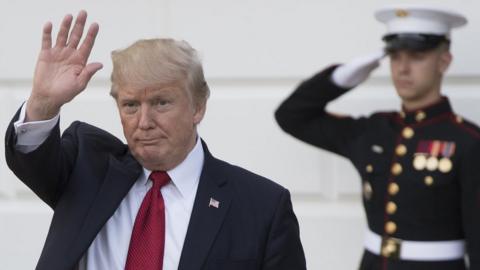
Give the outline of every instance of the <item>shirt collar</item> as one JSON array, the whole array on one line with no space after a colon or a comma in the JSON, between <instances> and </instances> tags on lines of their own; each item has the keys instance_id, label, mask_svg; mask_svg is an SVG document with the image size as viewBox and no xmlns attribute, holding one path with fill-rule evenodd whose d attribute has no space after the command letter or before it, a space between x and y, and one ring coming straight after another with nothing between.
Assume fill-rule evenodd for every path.
<instances>
[{"instance_id":1,"label":"shirt collar","mask_svg":"<svg viewBox=\"0 0 480 270\"><path fill-rule=\"evenodd\" d=\"M183 197L189 197L196 191L202 170L204 161L204 151L202 146L201 141L199 136L197 136L197 140L194 147L187 156L181 163L171 170L167 171L167 173L172 181L167 185L173 184L178 190ZM143 185L148 183L148 176L150 175L151 171L143 167L143 176L141 180Z\"/></svg>"}]
</instances>

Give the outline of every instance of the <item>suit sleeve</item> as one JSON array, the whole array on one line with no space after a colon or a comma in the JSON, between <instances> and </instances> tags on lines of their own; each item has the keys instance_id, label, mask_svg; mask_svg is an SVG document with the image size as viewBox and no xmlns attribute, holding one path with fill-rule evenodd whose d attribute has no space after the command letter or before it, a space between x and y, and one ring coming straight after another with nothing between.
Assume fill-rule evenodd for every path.
<instances>
[{"instance_id":1,"label":"suit sleeve","mask_svg":"<svg viewBox=\"0 0 480 270\"><path fill-rule=\"evenodd\" d=\"M460 174L461 179L462 205L462 218L467 245L467 251L470 261L470 269L475 270L480 270L480 171L478 168L478 153L480 153L480 141L477 141L474 147L470 148L462 163Z\"/></svg>"},{"instance_id":2,"label":"suit sleeve","mask_svg":"<svg viewBox=\"0 0 480 270\"><path fill-rule=\"evenodd\" d=\"M261 270L301 270L306 269L305 257L299 234L299 225L292 208L292 204L290 198L290 194L288 190L284 190L277 207L269 235L264 258Z\"/></svg>"},{"instance_id":3,"label":"suit sleeve","mask_svg":"<svg viewBox=\"0 0 480 270\"><path fill-rule=\"evenodd\" d=\"M333 66L328 68L300 84L293 94L282 103L275 113L275 117L280 127L286 132L302 141L346 157L350 157L350 144L364 129L366 122L365 118L355 119L351 117L341 117L331 114L326 111L327 104L331 101L346 93L349 89L342 88L335 85L331 80L331 75L337 66Z\"/></svg>"},{"instance_id":4,"label":"suit sleeve","mask_svg":"<svg viewBox=\"0 0 480 270\"><path fill-rule=\"evenodd\" d=\"M62 139L60 137L59 123L58 122L44 142L33 151L26 153L18 150L16 146L17 138L13 124L20 116L18 111L7 128L5 139L5 151L7 164L17 177L33 191L38 196L52 208L54 208L66 184L77 152L75 140L71 132L66 132Z\"/></svg>"}]
</instances>

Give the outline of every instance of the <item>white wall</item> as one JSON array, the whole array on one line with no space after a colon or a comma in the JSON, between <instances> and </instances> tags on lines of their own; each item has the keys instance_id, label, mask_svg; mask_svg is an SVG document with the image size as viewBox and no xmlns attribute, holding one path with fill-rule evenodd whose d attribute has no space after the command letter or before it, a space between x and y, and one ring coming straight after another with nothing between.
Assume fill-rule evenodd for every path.
<instances>
[{"instance_id":1,"label":"white wall","mask_svg":"<svg viewBox=\"0 0 480 270\"><path fill-rule=\"evenodd\" d=\"M375 9L394 2L375 0L362 1L272 0L257 1L207 0L139 0L67 1L53 0L37 1L15 0L0 0L0 129L3 133L13 113L28 96L43 23L51 19L56 26L66 12L76 13L82 8L89 11L90 19L99 22L101 29L91 59L104 62L105 67L93 80L88 89L62 110L62 126L66 127L74 119L89 122L109 130L121 137L121 129L113 102L108 95L110 65L109 52L115 48L124 47L139 38L166 36L185 39L203 54L206 73L212 92L206 117L200 128L200 133L215 155L273 179L291 190L295 209L298 216L309 269L355 269L360 256L365 221L360 202L360 189L358 177L349 162L302 143L281 132L273 120L273 111L301 80L333 62L342 62L381 47L380 37L385 29L374 20L372 14ZM52 213L10 173L6 166L3 153L0 157L0 269L33 269L42 247ZM480 54L476 53L480 40L480 19L475 12L480 6L477 1L469 0L457 1L450 0L441 2L467 15L470 21L469 26L454 33L453 51L455 59L444 88L458 112L479 123L480 115L478 88L480 84ZM357 115L367 114L374 110L398 108L398 103L388 77L387 61L366 84L332 104L331 110ZM395 3L414 3L419 1L395 1Z\"/></svg>"}]
</instances>

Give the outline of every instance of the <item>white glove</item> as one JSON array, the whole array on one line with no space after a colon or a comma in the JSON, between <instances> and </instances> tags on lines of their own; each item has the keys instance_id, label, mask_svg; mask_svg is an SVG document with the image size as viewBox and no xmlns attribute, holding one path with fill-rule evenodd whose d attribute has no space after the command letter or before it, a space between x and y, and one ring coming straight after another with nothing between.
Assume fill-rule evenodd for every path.
<instances>
[{"instance_id":1,"label":"white glove","mask_svg":"<svg viewBox=\"0 0 480 270\"><path fill-rule=\"evenodd\" d=\"M347 88L352 88L358 85L367 79L372 71L378 67L382 58L387 54L382 50L371 54L358 57L347 63L340 66L335 69L332 75L332 79L333 83L340 87Z\"/></svg>"}]
</instances>

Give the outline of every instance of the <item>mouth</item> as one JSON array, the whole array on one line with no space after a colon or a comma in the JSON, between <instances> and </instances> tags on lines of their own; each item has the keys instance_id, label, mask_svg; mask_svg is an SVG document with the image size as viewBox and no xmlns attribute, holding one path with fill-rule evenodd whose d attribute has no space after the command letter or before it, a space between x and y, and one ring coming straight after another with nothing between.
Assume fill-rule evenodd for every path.
<instances>
[{"instance_id":1,"label":"mouth","mask_svg":"<svg viewBox=\"0 0 480 270\"><path fill-rule=\"evenodd\" d=\"M412 82L410 81L402 80L400 80L396 82L396 85L401 88L408 88L412 86Z\"/></svg>"},{"instance_id":2,"label":"mouth","mask_svg":"<svg viewBox=\"0 0 480 270\"><path fill-rule=\"evenodd\" d=\"M158 140L156 139L137 139L137 142L143 145L154 145L158 143Z\"/></svg>"}]
</instances>

